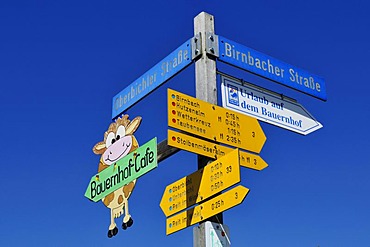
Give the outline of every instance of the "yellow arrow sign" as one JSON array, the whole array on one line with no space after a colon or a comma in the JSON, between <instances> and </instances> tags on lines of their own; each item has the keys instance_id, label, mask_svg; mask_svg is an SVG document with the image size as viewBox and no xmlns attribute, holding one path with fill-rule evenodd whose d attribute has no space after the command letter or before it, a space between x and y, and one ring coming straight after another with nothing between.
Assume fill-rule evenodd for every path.
<instances>
[{"instance_id":1,"label":"yellow arrow sign","mask_svg":"<svg viewBox=\"0 0 370 247\"><path fill-rule=\"evenodd\" d=\"M168 129L168 135L167 139L168 145L201 155L217 159L229 153L235 149L228 147L220 145L207 141L190 136L183 133L176 132ZM240 165L252 169L257 170L261 170L267 167L269 165L258 155L242 151L239 150Z\"/></svg>"},{"instance_id":2,"label":"yellow arrow sign","mask_svg":"<svg viewBox=\"0 0 370 247\"><path fill-rule=\"evenodd\" d=\"M259 124L257 119L236 112L229 109L223 108L175 91L168 88L168 126L179 129L212 140L254 152L259 153L264 145L266 138L262 129Z\"/></svg>"},{"instance_id":3,"label":"yellow arrow sign","mask_svg":"<svg viewBox=\"0 0 370 247\"><path fill-rule=\"evenodd\" d=\"M238 148L215 161L207 165L203 168L167 186L161 199L160 206L165 215L169 216L185 209L208 198L213 195L220 192L237 183L240 182L240 174Z\"/></svg>"},{"instance_id":4,"label":"yellow arrow sign","mask_svg":"<svg viewBox=\"0 0 370 247\"><path fill-rule=\"evenodd\" d=\"M231 208L239 204L241 204L244 199L250 190L240 185L226 192L203 203L188 210L173 216L166 219L166 234L168 235L183 229L215 215Z\"/></svg>"}]
</instances>

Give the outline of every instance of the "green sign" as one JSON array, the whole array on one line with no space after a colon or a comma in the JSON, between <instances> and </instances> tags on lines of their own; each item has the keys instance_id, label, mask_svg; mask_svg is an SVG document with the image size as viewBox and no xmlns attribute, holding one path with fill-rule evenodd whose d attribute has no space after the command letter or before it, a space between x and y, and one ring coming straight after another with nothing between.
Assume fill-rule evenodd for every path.
<instances>
[{"instance_id":1,"label":"green sign","mask_svg":"<svg viewBox=\"0 0 370 247\"><path fill-rule=\"evenodd\" d=\"M109 194L120 188L148 172L157 167L157 139L154 138L148 142L107 168L92 177L85 193L85 196L92 201L97 202Z\"/></svg>"}]
</instances>

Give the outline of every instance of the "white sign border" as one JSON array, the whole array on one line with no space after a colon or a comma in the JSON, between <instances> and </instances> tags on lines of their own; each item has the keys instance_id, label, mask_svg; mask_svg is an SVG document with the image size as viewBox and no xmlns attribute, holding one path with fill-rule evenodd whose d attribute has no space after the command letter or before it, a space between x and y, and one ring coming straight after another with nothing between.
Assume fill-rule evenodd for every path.
<instances>
[{"instance_id":1,"label":"white sign border","mask_svg":"<svg viewBox=\"0 0 370 247\"><path fill-rule=\"evenodd\" d=\"M249 83L243 82L241 80L226 76L221 75L221 84L222 106L226 108L231 109L240 113L254 117L262 121L285 129L304 135L311 133L323 127L323 125L319 122L300 104L296 102L271 91L254 85ZM255 113L251 111L243 111L238 102L238 106L230 103L227 84L232 85L239 88L245 88L256 94L265 96L269 103L273 99L275 103L282 104L282 103L290 109L289 114L294 115L298 118L302 120L302 126L305 122L303 120L310 123L309 127L305 128L294 127L290 125L262 116L261 113ZM257 105L262 103L256 102L252 102ZM271 110L271 106L269 109ZM291 110L294 109L295 111Z\"/></svg>"}]
</instances>

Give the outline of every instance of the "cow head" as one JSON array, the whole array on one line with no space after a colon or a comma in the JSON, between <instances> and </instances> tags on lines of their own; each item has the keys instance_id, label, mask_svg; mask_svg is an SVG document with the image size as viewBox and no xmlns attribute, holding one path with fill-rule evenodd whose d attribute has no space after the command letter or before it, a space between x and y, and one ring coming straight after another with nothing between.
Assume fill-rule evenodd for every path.
<instances>
[{"instance_id":1,"label":"cow head","mask_svg":"<svg viewBox=\"0 0 370 247\"><path fill-rule=\"evenodd\" d=\"M93 148L93 152L96 154L101 155L98 171L99 172L103 170L116 162L120 159L124 157L129 153L133 151L138 148L138 144L136 139L133 134L139 126L141 122L141 117L135 117L132 121L128 120L128 115L124 115L122 118L118 118L115 122L111 123L108 129L104 135L104 141L97 143Z\"/></svg>"}]
</instances>

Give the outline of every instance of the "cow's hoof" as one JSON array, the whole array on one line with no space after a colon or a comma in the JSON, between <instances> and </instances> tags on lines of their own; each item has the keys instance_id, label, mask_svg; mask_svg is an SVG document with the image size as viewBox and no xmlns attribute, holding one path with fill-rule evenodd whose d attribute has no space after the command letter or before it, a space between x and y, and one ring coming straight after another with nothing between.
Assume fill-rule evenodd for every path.
<instances>
[{"instance_id":1,"label":"cow's hoof","mask_svg":"<svg viewBox=\"0 0 370 247\"><path fill-rule=\"evenodd\" d=\"M125 230L127 229L127 223L122 223L122 229Z\"/></svg>"},{"instance_id":2,"label":"cow's hoof","mask_svg":"<svg viewBox=\"0 0 370 247\"><path fill-rule=\"evenodd\" d=\"M130 228L133 224L133 220L130 216L130 218L126 223L124 222L122 223L122 227L125 231L129 226Z\"/></svg>"},{"instance_id":3,"label":"cow's hoof","mask_svg":"<svg viewBox=\"0 0 370 247\"><path fill-rule=\"evenodd\" d=\"M131 217L127 223L126 222L127 226L127 227L131 227L133 224L133 220Z\"/></svg>"},{"instance_id":4,"label":"cow's hoof","mask_svg":"<svg viewBox=\"0 0 370 247\"><path fill-rule=\"evenodd\" d=\"M118 233L118 229L116 226L113 230L109 230L108 233L108 238L112 238L114 236Z\"/></svg>"}]
</instances>

